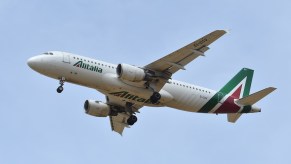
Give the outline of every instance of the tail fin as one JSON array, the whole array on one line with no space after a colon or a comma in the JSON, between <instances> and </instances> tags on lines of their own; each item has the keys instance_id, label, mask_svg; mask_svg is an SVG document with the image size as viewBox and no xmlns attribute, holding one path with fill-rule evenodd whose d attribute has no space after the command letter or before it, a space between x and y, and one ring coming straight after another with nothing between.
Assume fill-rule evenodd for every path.
<instances>
[{"instance_id":1,"label":"tail fin","mask_svg":"<svg viewBox=\"0 0 291 164\"><path fill-rule=\"evenodd\" d=\"M236 98L237 99L244 97L249 95L251 85L253 74L254 71L250 69L246 68L243 68L218 92L197 112L206 113L208 113L213 110L218 103L222 103L220 104L224 103L220 101L224 100L225 101L224 97L229 97L231 96ZM214 112L219 113L228 113L224 111L223 106L222 106Z\"/></svg>"},{"instance_id":2,"label":"tail fin","mask_svg":"<svg viewBox=\"0 0 291 164\"><path fill-rule=\"evenodd\" d=\"M248 108L249 112L259 112L262 110L252 105L259 101L266 96L275 90L277 89L273 87L269 87L267 88L262 90L245 97L242 98L236 101L236 103L243 106ZM228 113L227 115L228 119L228 123L229 122L235 123L243 113L243 112L241 113Z\"/></svg>"},{"instance_id":3,"label":"tail fin","mask_svg":"<svg viewBox=\"0 0 291 164\"><path fill-rule=\"evenodd\" d=\"M245 97L249 95L252 81L254 71L250 69L246 68L243 68L222 88L219 92L225 95L233 94L232 95L233 97L240 98ZM223 98L222 96L221 99Z\"/></svg>"},{"instance_id":4,"label":"tail fin","mask_svg":"<svg viewBox=\"0 0 291 164\"><path fill-rule=\"evenodd\" d=\"M245 112L244 109L248 110L247 111L246 113L253 112L259 112L262 110L252 105L254 104L275 90L277 88L270 87L249 95L253 74L253 70L247 68L243 68L240 72L227 83L220 91L221 92L225 94L231 95L231 96L239 99L235 103L238 104L242 106L244 106L242 111L238 113L229 113L227 114L228 122L230 122L235 123L244 112Z\"/></svg>"},{"instance_id":5,"label":"tail fin","mask_svg":"<svg viewBox=\"0 0 291 164\"><path fill-rule=\"evenodd\" d=\"M248 96L250 92L251 85L254 71L250 69L246 68L243 68L220 90L221 93L226 94L231 94L232 96L237 98L237 99ZM242 114L243 113L228 113L227 116L228 122L235 123L239 118Z\"/></svg>"},{"instance_id":6,"label":"tail fin","mask_svg":"<svg viewBox=\"0 0 291 164\"><path fill-rule=\"evenodd\" d=\"M208 112L217 113L227 113L228 117L228 121L233 123L236 122L243 113L249 113L260 112L261 109L252 105L270 93L276 89L271 87L270 87L255 93L249 96L253 75L254 71L248 68L244 68L238 72L228 83L207 102L198 112L205 113L210 113ZM233 102L234 99L239 99L235 101L237 102ZM222 105L218 105L219 102Z\"/></svg>"}]
</instances>

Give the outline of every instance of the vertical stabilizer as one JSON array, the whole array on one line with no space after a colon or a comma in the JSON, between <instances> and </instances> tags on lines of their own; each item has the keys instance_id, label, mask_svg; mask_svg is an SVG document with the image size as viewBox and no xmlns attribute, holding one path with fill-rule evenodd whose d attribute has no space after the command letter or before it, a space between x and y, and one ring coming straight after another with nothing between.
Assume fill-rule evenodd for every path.
<instances>
[{"instance_id":1,"label":"vertical stabilizer","mask_svg":"<svg viewBox=\"0 0 291 164\"><path fill-rule=\"evenodd\" d=\"M238 99L249 95L254 71L250 69L246 68L243 68L223 87L197 112L205 113L209 113L209 112L214 110L216 111L213 113L228 113L224 110L224 106L222 104L220 108L216 110L213 108L219 103L223 104L223 102L221 102L226 100L225 96L226 97L230 97ZM230 113L235 113L235 111L231 112Z\"/></svg>"},{"instance_id":2,"label":"vertical stabilizer","mask_svg":"<svg viewBox=\"0 0 291 164\"><path fill-rule=\"evenodd\" d=\"M246 68L243 68L218 92L225 94L223 95L226 95L230 93L234 90L241 87L241 91L239 97L237 98L240 98L245 97L249 95L252 81L254 71L250 69Z\"/></svg>"}]
</instances>

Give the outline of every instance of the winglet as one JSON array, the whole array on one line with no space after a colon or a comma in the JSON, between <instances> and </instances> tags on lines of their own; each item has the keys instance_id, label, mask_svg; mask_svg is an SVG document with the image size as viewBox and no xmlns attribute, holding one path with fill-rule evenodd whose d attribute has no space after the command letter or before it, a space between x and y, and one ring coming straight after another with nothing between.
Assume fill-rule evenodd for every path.
<instances>
[{"instance_id":1,"label":"winglet","mask_svg":"<svg viewBox=\"0 0 291 164\"><path fill-rule=\"evenodd\" d=\"M227 29L225 30L227 34L231 34L231 29Z\"/></svg>"}]
</instances>

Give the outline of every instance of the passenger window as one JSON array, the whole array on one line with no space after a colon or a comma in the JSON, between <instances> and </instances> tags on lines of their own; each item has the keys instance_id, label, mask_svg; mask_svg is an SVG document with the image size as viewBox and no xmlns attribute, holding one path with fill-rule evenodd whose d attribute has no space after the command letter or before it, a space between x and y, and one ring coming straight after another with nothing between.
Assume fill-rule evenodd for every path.
<instances>
[{"instance_id":1,"label":"passenger window","mask_svg":"<svg viewBox=\"0 0 291 164\"><path fill-rule=\"evenodd\" d=\"M42 54L49 55L53 55L53 53L51 52L46 52Z\"/></svg>"}]
</instances>

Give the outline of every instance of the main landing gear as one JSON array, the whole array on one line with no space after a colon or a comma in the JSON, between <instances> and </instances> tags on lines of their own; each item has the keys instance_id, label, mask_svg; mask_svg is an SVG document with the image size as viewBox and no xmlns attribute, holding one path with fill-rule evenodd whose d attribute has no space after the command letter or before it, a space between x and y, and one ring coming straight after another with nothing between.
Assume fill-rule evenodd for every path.
<instances>
[{"instance_id":1,"label":"main landing gear","mask_svg":"<svg viewBox=\"0 0 291 164\"><path fill-rule=\"evenodd\" d=\"M134 115L130 115L130 116L127 120L127 124L129 125L133 125L136 121L137 123L137 117Z\"/></svg>"},{"instance_id":2,"label":"main landing gear","mask_svg":"<svg viewBox=\"0 0 291 164\"><path fill-rule=\"evenodd\" d=\"M150 100L152 104L156 104L161 98L161 96L159 92L156 92L154 88L150 86L150 82L146 82L145 85L145 86L147 89L151 89L153 92L153 93L149 100Z\"/></svg>"},{"instance_id":3,"label":"main landing gear","mask_svg":"<svg viewBox=\"0 0 291 164\"><path fill-rule=\"evenodd\" d=\"M132 110L132 105L134 104L130 103L126 103L126 109L127 109L129 113L131 113L130 117L127 120L127 124L131 126L132 125L137 122L137 117L135 116L133 111ZM156 104L161 98L161 96L159 92L153 92L153 94L150 98L150 101L154 104Z\"/></svg>"},{"instance_id":4,"label":"main landing gear","mask_svg":"<svg viewBox=\"0 0 291 164\"><path fill-rule=\"evenodd\" d=\"M63 86L65 81L65 77L61 77L61 78L59 82L60 86L57 88L57 92L60 93L64 90Z\"/></svg>"},{"instance_id":5,"label":"main landing gear","mask_svg":"<svg viewBox=\"0 0 291 164\"><path fill-rule=\"evenodd\" d=\"M126 102L125 107L125 111L130 114L129 118L127 120L127 124L131 126L132 125L137 122L137 117L134 115L136 111L133 109L133 105L135 104L128 102Z\"/></svg>"},{"instance_id":6,"label":"main landing gear","mask_svg":"<svg viewBox=\"0 0 291 164\"><path fill-rule=\"evenodd\" d=\"M154 104L156 104L161 98L161 96L159 92L153 92L153 94L150 98L150 101Z\"/></svg>"}]
</instances>

